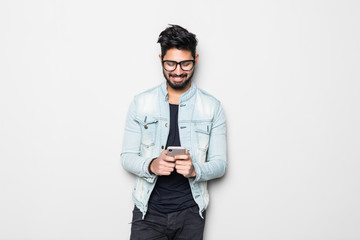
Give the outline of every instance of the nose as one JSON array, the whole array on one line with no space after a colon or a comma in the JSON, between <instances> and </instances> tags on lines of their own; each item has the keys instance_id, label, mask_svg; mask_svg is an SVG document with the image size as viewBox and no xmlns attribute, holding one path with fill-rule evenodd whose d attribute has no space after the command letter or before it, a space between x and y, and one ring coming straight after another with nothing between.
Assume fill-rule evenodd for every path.
<instances>
[{"instance_id":1,"label":"nose","mask_svg":"<svg viewBox=\"0 0 360 240\"><path fill-rule=\"evenodd\" d=\"M177 75L179 75L183 73L182 69L181 68L179 63L176 67L176 68L173 72Z\"/></svg>"}]
</instances>

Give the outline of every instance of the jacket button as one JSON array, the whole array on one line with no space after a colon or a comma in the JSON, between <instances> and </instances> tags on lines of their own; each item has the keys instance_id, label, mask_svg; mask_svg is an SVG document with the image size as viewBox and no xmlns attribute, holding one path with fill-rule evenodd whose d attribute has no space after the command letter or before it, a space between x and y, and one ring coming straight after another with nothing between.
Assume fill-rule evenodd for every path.
<instances>
[{"instance_id":1,"label":"jacket button","mask_svg":"<svg viewBox=\"0 0 360 240\"><path fill-rule=\"evenodd\" d=\"M168 127L168 123L165 123L165 127Z\"/></svg>"},{"instance_id":2,"label":"jacket button","mask_svg":"<svg viewBox=\"0 0 360 240\"><path fill-rule=\"evenodd\" d=\"M161 148L164 149L164 146L162 144Z\"/></svg>"},{"instance_id":3,"label":"jacket button","mask_svg":"<svg viewBox=\"0 0 360 240\"><path fill-rule=\"evenodd\" d=\"M146 125L143 127L146 129L148 129L148 126Z\"/></svg>"}]
</instances>

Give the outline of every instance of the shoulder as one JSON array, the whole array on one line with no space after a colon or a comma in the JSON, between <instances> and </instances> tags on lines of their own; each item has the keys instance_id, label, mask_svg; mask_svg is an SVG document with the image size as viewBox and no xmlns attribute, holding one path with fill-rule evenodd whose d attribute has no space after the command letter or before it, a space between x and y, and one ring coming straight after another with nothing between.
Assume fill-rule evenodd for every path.
<instances>
[{"instance_id":1,"label":"shoulder","mask_svg":"<svg viewBox=\"0 0 360 240\"><path fill-rule=\"evenodd\" d=\"M199 88L197 88L196 91L197 95L196 97L196 101L199 101L205 104L206 105L211 105L215 107L217 107L222 104L221 103L218 99L211 94L206 91Z\"/></svg>"},{"instance_id":2,"label":"shoulder","mask_svg":"<svg viewBox=\"0 0 360 240\"><path fill-rule=\"evenodd\" d=\"M194 111L196 115L197 118L202 119L216 119L219 114L222 110L221 102L215 97L207 92L201 89L197 88L196 93L196 97L194 106L196 110Z\"/></svg>"},{"instance_id":3,"label":"shoulder","mask_svg":"<svg viewBox=\"0 0 360 240\"><path fill-rule=\"evenodd\" d=\"M142 92L134 96L134 101L143 103L144 102L149 101L153 101L159 97L161 91L160 86L157 86Z\"/></svg>"},{"instance_id":4,"label":"shoulder","mask_svg":"<svg viewBox=\"0 0 360 240\"><path fill-rule=\"evenodd\" d=\"M133 101L134 108L138 111L142 111L142 112L146 111L150 111L154 109L159 104L155 104L159 101L159 97L161 96L161 90L160 86L157 86L152 88L138 94L134 96Z\"/></svg>"}]
</instances>

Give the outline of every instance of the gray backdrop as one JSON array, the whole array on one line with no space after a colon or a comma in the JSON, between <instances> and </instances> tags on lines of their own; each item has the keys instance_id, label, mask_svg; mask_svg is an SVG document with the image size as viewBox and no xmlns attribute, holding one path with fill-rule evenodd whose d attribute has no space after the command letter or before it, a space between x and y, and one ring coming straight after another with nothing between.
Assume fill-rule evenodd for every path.
<instances>
[{"instance_id":1,"label":"gray backdrop","mask_svg":"<svg viewBox=\"0 0 360 240\"><path fill-rule=\"evenodd\" d=\"M205 235L207 240L313 239L340 240L360 239L360 126L359 66L360 60L360 1L187 1L81 1L0 1L0 239L70 240L127 239L130 232L131 211L133 206L131 195L134 177L120 167L120 156L125 117L130 102L136 94L161 83L163 79L158 57L160 49L156 43L159 33L170 23L180 24L196 34L199 40L198 52L200 56L195 81L198 86L211 93L221 100L228 120L228 147L229 167L225 177L210 184L211 197Z\"/></svg>"}]
</instances>

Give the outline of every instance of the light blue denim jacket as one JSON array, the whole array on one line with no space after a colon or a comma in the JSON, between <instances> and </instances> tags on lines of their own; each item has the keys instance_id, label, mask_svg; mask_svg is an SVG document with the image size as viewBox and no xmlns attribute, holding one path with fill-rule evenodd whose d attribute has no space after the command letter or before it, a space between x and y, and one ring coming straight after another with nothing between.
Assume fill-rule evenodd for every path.
<instances>
[{"instance_id":1,"label":"light blue denim jacket","mask_svg":"<svg viewBox=\"0 0 360 240\"><path fill-rule=\"evenodd\" d=\"M226 125L224 113L220 102L212 96L198 88L192 83L190 89L181 95L179 104L178 121L180 140L182 146L189 150L196 173L196 178L189 178L190 185L193 197L200 209L199 213L202 217L202 212L207 208L209 201L209 196L207 188L207 181L224 175L227 165L226 140ZM130 106L127 117L123 142L123 146L121 156L122 165L124 169L136 175L136 182L133 191L133 199L135 204L145 216L148 208L148 202L157 180L157 176L149 173L148 169L150 162L161 154L166 144L169 131L170 118L168 96L166 82L163 82L161 85L135 96Z\"/></svg>"}]
</instances>

